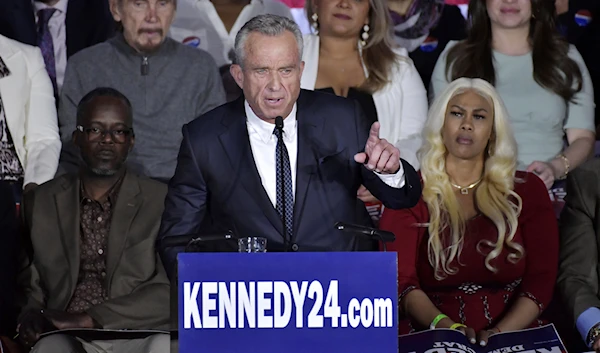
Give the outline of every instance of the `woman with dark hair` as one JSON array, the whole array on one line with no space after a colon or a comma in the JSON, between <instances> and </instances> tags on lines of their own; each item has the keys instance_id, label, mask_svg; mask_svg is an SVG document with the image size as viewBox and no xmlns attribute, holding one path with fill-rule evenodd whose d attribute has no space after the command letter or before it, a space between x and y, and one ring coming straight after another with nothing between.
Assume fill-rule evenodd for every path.
<instances>
[{"instance_id":1,"label":"woman with dark hair","mask_svg":"<svg viewBox=\"0 0 600 353\"><path fill-rule=\"evenodd\" d=\"M432 92L435 97L451 80L462 77L474 77L481 78L493 84L506 104L518 145L518 169L536 173L544 182L547 188L551 187L555 180L565 178L568 173L587 159L591 154L595 140L593 88L588 71L579 52L565 41L557 30L555 21L556 11L554 1L542 0L473 0L469 7L469 16L471 23L466 40L458 43L450 43L436 64L432 78ZM565 134L569 146L564 148Z\"/></svg>"},{"instance_id":2,"label":"woman with dark hair","mask_svg":"<svg viewBox=\"0 0 600 353\"><path fill-rule=\"evenodd\" d=\"M394 36L395 42L408 51L421 77L426 88L429 87L431 77L436 61L448 43L452 40L463 40L466 36L465 20L458 6L447 5L444 0L387 0L394 28Z\"/></svg>"}]
</instances>

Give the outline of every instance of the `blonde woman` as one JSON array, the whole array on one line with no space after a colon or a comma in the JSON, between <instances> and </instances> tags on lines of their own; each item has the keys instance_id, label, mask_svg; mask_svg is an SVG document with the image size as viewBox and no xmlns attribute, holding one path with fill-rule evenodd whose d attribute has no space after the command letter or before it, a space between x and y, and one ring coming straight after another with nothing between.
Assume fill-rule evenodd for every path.
<instances>
[{"instance_id":1,"label":"blonde woman","mask_svg":"<svg viewBox=\"0 0 600 353\"><path fill-rule=\"evenodd\" d=\"M326 91L337 95L355 99L371 122L379 121L381 125L380 137L388 140L402 151L402 157L418 170L419 165L415 154L422 144L420 136L427 116L427 95L421 79L406 50L395 46L393 42L390 18L385 0L307 0L306 5L307 15L316 34L305 36L303 58L305 65L301 82L302 89Z\"/></svg>"},{"instance_id":2,"label":"blonde woman","mask_svg":"<svg viewBox=\"0 0 600 353\"><path fill-rule=\"evenodd\" d=\"M464 331L473 343L485 345L489 336L499 332L523 329L540 323L539 316L550 301L557 273L558 249L558 230L552 207L543 182L534 174L516 171L516 143L509 125L505 107L492 86L483 80L461 78L451 83L438 97L432 105L424 132L424 145L421 152L422 199L414 208L396 211L386 209L381 220L381 228L395 232L397 239L389 248L398 252L400 307L403 318L399 328L401 334L415 330L431 328L452 328Z\"/></svg>"}]
</instances>

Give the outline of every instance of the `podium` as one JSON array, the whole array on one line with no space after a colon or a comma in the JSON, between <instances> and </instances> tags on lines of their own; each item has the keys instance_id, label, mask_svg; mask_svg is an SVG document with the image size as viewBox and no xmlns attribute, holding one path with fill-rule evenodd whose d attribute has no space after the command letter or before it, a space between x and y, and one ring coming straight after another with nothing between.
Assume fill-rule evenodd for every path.
<instances>
[{"instance_id":1,"label":"podium","mask_svg":"<svg viewBox=\"0 0 600 353\"><path fill-rule=\"evenodd\" d=\"M179 253L178 258L178 302L179 352L184 353L240 353L307 353L359 353L372 352L387 353L398 352L397 254L381 252L307 252L303 253Z\"/></svg>"}]
</instances>

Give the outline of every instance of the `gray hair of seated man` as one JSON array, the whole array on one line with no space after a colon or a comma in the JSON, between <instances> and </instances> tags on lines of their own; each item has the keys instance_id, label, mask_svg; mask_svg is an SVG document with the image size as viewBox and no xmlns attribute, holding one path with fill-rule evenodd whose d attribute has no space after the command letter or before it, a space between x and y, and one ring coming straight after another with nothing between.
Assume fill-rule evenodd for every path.
<instances>
[{"instance_id":1,"label":"gray hair of seated man","mask_svg":"<svg viewBox=\"0 0 600 353\"><path fill-rule=\"evenodd\" d=\"M285 17L269 14L263 14L255 17L248 21L240 30L236 36L234 49L235 55L235 59L234 63L240 65L243 69L245 56L246 42L251 33L258 33L269 36L277 36L281 35L287 31L291 32L295 36L298 48L299 59L301 62L303 50L303 39L302 34L297 24L292 20Z\"/></svg>"}]
</instances>

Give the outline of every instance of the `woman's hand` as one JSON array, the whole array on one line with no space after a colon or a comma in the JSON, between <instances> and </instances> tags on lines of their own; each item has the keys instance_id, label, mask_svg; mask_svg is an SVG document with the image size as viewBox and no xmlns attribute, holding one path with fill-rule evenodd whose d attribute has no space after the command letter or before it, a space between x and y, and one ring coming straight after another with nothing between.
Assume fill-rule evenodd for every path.
<instances>
[{"instance_id":1,"label":"woman's hand","mask_svg":"<svg viewBox=\"0 0 600 353\"><path fill-rule=\"evenodd\" d=\"M367 203L374 203L378 202L378 201L364 185L361 185L357 192L357 196L362 202Z\"/></svg>"},{"instance_id":2,"label":"woman's hand","mask_svg":"<svg viewBox=\"0 0 600 353\"><path fill-rule=\"evenodd\" d=\"M471 344L476 344L477 340L476 339L476 334L474 329L469 327L460 327L455 330L462 332L467 338ZM443 318L436 326L436 328L452 328L450 327L456 323L449 318Z\"/></svg>"},{"instance_id":3,"label":"woman's hand","mask_svg":"<svg viewBox=\"0 0 600 353\"><path fill-rule=\"evenodd\" d=\"M500 332L500 330L496 328L491 328L493 329L488 329L480 331L478 334L477 341L482 347L487 345L489 337L490 337Z\"/></svg>"}]
</instances>

